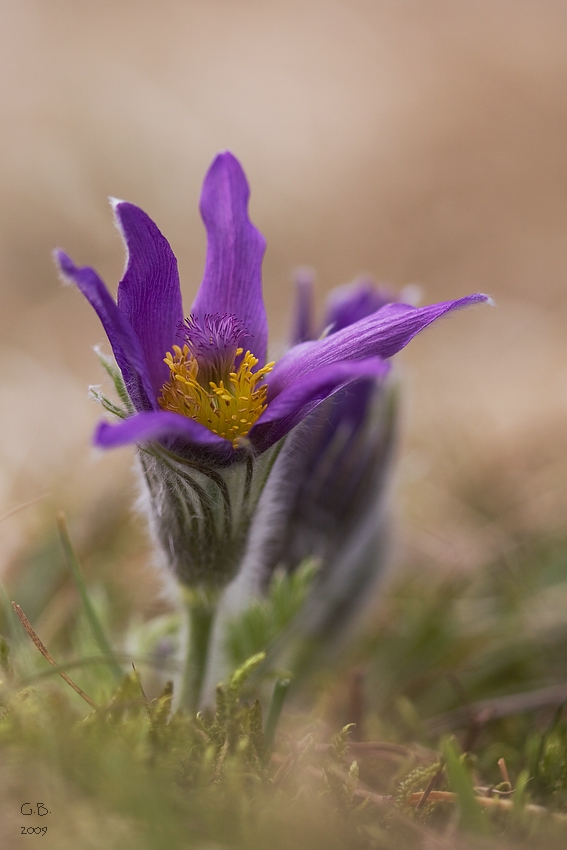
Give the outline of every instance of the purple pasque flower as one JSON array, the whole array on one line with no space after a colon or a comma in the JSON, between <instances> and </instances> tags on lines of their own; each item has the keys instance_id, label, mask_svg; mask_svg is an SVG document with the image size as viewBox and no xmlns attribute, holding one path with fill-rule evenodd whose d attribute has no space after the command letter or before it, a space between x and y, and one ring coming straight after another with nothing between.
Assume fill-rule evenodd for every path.
<instances>
[{"instance_id":1,"label":"purple pasque flower","mask_svg":"<svg viewBox=\"0 0 567 850\"><path fill-rule=\"evenodd\" d=\"M315 559L317 570L309 591L285 632L274 646L271 661L293 670L295 678L336 650L371 597L377 580L384 571L391 546L387 486L397 435L398 389L390 374L387 381L370 377L359 378L332 395L311 412L287 438L274 464L250 531L250 540L238 578L227 596L225 620L236 623L241 612L247 608L251 597L263 597L269 590L276 571L291 572ZM394 295L364 279L336 290L329 296L322 325L316 330L312 306L313 280L303 271L297 277L296 312L292 338L297 345L325 333L331 335L394 302ZM227 641L219 628L217 655L222 666L222 650ZM231 660L234 665L245 659L235 656ZM246 654L260 648L247 645Z\"/></svg>"},{"instance_id":2,"label":"purple pasque flower","mask_svg":"<svg viewBox=\"0 0 567 850\"><path fill-rule=\"evenodd\" d=\"M346 636L372 597L375 586L389 558L390 529L387 487L398 431L398 391L391 374L386 382L370 377L358 379L336 393L316 409L296 430L280 456L283 462L291 452L302 469L296 471L285 524L272 562L292 571L308 558L316 558L319 568L309 593L288 635L286 663L291 665L298 675L325 659L344 643ZM332 292L327 302L323 325L326 333L332 335L395 302L393 294L367 280L361 280ZM300 282L299 304L304 315L296 327L302 327L308 339L314 336L310 305L305 281Z\"/></svg>"},{"instance_id":3,"label":"purple pasque flower","mask_svg":"<svg viewBox=\"0 0 567 850\"><path fill-rule=\"evenodd\" d=\"M117 424L100 423L94 442L105 449L126 444L163 443L188 458L206 457L209 464L233 462L245 447L257 455L274 445L324 400L355 379L386 375L386 360L406 345L417 333L450 310L487 300L480 294L419 308L392 303L320 340L305 341L293 347L277 364L266 363L267 323L261 287L261 266L266 241L248 218L249 187L241 166L231 153L221 153L213 162L204 181L200 207L208 238L204 278L188 318L184 320L176 260L166 239L143 211L128 202L114 201L116 219L127 246L128 260L116 303L93 268L76 266L61 250L55 254L65 278L75 283L95 309L104 326L134 411Z\"/></svg>"},{"instance_id":4,"label":"purple pasque flower","mask_svg":"<svg viewBox=\"0 0 567 850\"><path fill-rule=\"evenodd\" d=\"M297 484L294 497L290 502L287 532L282 535L282 549L277 560L289 570L293 570L307 557L316 556L325 564L341 560L345 548L369 508L373 508L383 489L394 438L396 413L395 392L390 381L377 380L373 377L362 377L335 393L305 420L305 429L298 429L293 451L297 459L301 456L301 474L294 475ZM307 279L300 277L297 282L297 309L294 337L299 340L300 328L306 341L324 333L331 335L374 313L396 300L391 293L365 279L332 291L327 301L323 323L319 334L313 329L311 285Z\"/></svg>"},{"instance_id":5,"label":"purple pasque flower","mask_svg":"<svg viewBox=\"0 0 567 850\"><path fill-rule=\"evenodd\" d=\"M55 253L63 276L77 286L96 311L108 336L117 366L105 361L123 403L123 409L99 396L104 405L119 417L118 423L100 422L94 437L95 445L106 448L136 443L148 492L150 522L167 562L183 585L219 589L237 573L246 542L250 523L282 439L323 402L361 378L383 379L389 369L386 360L406 345L418 332L452 309L487 300L479 294L418 309L405 304L388 304L322 339L300 341L275 364L266 362L267 322L261 287L261 266L266 241L248 218L249 186L237 158L228 152L217 155L205 177L199 206L208 236L204 277L189 315L183 312L176 259L168 242L152 221L139 207L124 201L113 201L116 220L127 247L127 265L115 301L93 268L76 266L62 250Z\"/></svg>"}]
</instances>

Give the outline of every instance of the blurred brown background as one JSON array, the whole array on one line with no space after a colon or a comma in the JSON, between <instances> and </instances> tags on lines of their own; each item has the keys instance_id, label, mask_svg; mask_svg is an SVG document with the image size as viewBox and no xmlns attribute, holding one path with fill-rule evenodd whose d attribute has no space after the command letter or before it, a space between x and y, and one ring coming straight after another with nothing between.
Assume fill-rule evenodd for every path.
<instances>
[{"instance_id":1,"label":"blurred brown background","mask_svg":"<svg viewBox=\"0 0 567 850\"><path fill-rule=\"evenodd\" d=\"M292 303L291 273L300 264L316 268L320 301L329 289L365 272L398 288L418 282L427 302L485 290L497 300L497 309L479 308L452 317L414 341L399 361L405 384L404 442L397 484L399 511L407 530L405 554L415 550L451 567L478 564L520 528L557 529L565 523L566 492L567 354L565 342L567 250L567 5L559 0L429 0L159 0L4 0L0 5L0 330L0 514L35 496L45 498L1 523L0 569L5 570L58 508L68 511L76 528L131 500L131 450L98 457L89 447L91 430L100 413L85 389L103 378L91 347L104 338L95 316L79 295L59 283L49 252L63 246L78 262L96 266L114 292L124 255L106 198L109 194L139 203L156 221L178 255L187 306L201 281L205 242L197 207L201 181L214 153L228 147L241 159L252 186L252 217L268 239L264 279L273 340L284 340Z\"/></svg>"}]
</instances>

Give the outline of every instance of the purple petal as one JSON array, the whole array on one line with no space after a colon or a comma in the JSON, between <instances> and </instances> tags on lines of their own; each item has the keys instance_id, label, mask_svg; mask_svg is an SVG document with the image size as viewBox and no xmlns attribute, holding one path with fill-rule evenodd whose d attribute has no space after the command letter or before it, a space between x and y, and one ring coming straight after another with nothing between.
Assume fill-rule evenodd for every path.
<instances>
[{"instance_id":1,"label":"purple petal","mask_svg":"<svg viewBox=\"0 0 567 850\"><path fill-rule=\"evenodd\" d=\"M103 282L94 270L89 267L78 268L63 251L55 251L55 258L65 278L76 284L79 289L95 310L106 332L118 365L122 373L128 393L137 411L147 411L157 408L156 396L153 390L144 354L137 336L125 315L121 311L114 301Z\"/></svg>"},{"instance_id":2,"label":"purple petal","mask_svg":"<svg viewBox=\"0 0 567 850\"><path fill-rule=\"evenodd\" d=\"M227 152L218 155L212 164L205 178L200 203L201 214L207 230L208 244L204 277L191 312L202 320L206 314L233 314L244 323L251 338L245 345L258 357L260 367L265 363L267 340L267 321L261 286L261 267L265 246L265 239L249 220L247 209L249 194L248 182L237 159Z\"/></svg>"},{"instance_id":3,"label":"purple petal","mask_svg":"<svg viewBox=\"0 0 567 850\"><path fill-rule=\"evenodd\" d=\"M176 341L177 326L183 319L182 305L177 262L169 244L152 220L139 208L132 204L120 201L113 203L118 226L126 243L128 255L126 270L118 288L118 306L127 317L138 337L146 358L151 382L157 397L170 372L162 359Z\"/></svg>"},{"instance_id":4,"label":"purple petal","mask_svg":"<svg viewBox=\"0 0 567 850\"><path fill-rule=\"evenodd\" d=\"M389 364L376 356L362 360L343 362L324 366L301 377L281 392L268 406L251 430L249 436L251 443L260 452L265 450L286 434L324 400L351 382L361 378L369 377L380 378L385 376L389 370Z\"/></svg>"},{"instance_id":5,"label":"purple petal","mask_svg":"<svg viewBox=\"0 0 567 850\"><path fill-rule=\"evenodd\" d=\"M168 439L182 439L195 446L227 448L233 449L230 442L217 435L201 424L192 419L170 411L153 411L138 414L123 420L116 424L111 424L102 420L98 425L93 438L96 446L108 449L134 443L144 444L153 441Z\"/></svg>"},{"instance_id":6,"label":"purple petal","mask_svg":"<svg viewBox=\"0 0 567 850\"><path fill-rule=\"evenodd\" d=\"M335 333L361 319L370 315L387 304L395 300L390 292L383 288L378 288L369 280L358 280L352 284L335 289L328 298L326 315L325 326L331 326L331 333Z\"/></svg>"},{"instance_id":7,"label":"purple petal","mask_svg":"<svg viewBox=\"0 0 567 850\"><path fill-rule=\"evenodd\" d=\"M291 337L293 345L312 339L315 335L313 329L314 273L309 269L305 268L297 271L295 278L296 297L295 298L295 312L292 333Z\"/></svg>"},{"instance_id":8,"label":"purple petal","mask_svg":"<svg viewBox=\"0 0 567 850\"><path fill-rule=\"evenodd\" d=\"M440 303L418 308L403 304L387 304L374 313L321 340L303 343L294 347L277 362L269 378L268 402L270 402L302 376L325 365L345 361L356 361L370 357L389 358L399 351L419 332L447 312L473 304L491 300L484 294L474 294L458 300Z\"/></svg>"}]
</instances>

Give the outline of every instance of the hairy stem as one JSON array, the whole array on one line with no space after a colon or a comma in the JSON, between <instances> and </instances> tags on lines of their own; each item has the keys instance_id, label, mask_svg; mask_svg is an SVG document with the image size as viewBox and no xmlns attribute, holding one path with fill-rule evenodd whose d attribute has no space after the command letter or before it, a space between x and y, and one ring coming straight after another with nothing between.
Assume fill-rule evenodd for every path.
<instances>
[{"instance_id":1,"label":"hairy stem","mask_svg":"<svg viewBox=\"0 0 567 850\"><path fill-rule=\"evenodd\" d=\"M217 599L197 591L187 590L185 594L185 604L188 621L188 637L185 658L181 697L181 706L193 712L198 711L204 679L206 672L212 628L216 611Z\"/></svg>"}]
</instances>

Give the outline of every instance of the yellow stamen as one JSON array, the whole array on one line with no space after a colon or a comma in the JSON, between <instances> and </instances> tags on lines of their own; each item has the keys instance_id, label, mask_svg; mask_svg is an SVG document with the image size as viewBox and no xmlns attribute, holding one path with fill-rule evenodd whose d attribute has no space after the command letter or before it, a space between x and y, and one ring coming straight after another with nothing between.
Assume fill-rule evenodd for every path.
<instances>
[{"instance_id":1,"label":"yellow stamen","mask_svg":"<svg viewBox=\"0 0 567 850\"><path fill-rule=\"evenodd\" d=\"M248 350L236 371L230 372L228 381L209 382L209 389L202 386L198 380L199 365L186 344L182 349L174 344L172 353L168 351L164 360L170 371L170 380L164 384L158 401L162 409L176 412L200 422L213 432L229 440L236 449L240 439L246 436L251 428L267 407L266 398L268 389L267 385L257 386L272 369L275 363L269 363L255 372L251 371L259 361ZM243 353L241 348L236 351L237 357Z\"/></svg>"}]
</instances>

